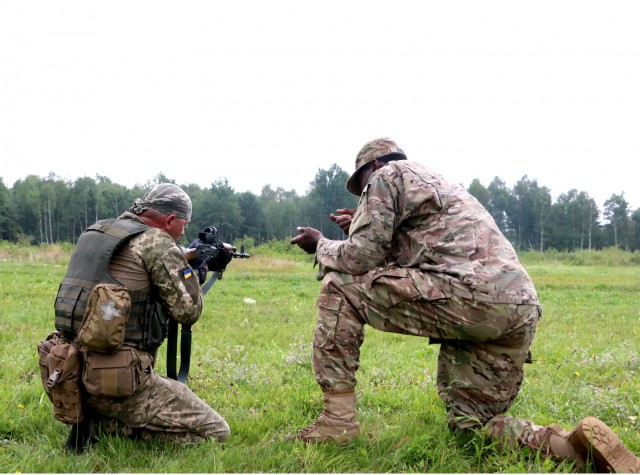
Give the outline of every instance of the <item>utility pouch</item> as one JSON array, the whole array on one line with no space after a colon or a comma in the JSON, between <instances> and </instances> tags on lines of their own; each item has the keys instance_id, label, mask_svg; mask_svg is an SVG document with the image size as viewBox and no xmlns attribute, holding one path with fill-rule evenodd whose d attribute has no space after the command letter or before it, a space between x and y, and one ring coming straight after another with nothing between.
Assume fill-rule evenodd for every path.
<instances>
[{"instance_id":1,"label":"utility pouch","mask_svg":"<svg viewBox=\"0 0 640 475\"><path fill-rule=\"evenodd\" d=\"M56 332L49 335L47 339L38 345L39 361L42 382L46 393L53 404L54 417L61 422L68 424L78 424L84 420L81 384L82 360L82 354L75 344L66 342L61 335Z\"/></svg>"},{"instance_id":2,"label":"utility pouch","mask_svg":"<svg viewBox=\"0 0 640 475\"><path fill-rule=\"evenodd\" d=\"M108 354L88 351L85 355L85 363L82 379L86 392L94 396L111 397L130 397L135 393L141 380L142 374L145 369L138 353L134 348L124 347L114 353Z\"/></svg>"},{"instance_id":3,"label":"utility pouch","mask_svg":"<svg viewBox=\"0 0 640 475\"><path fill-rule=\"evenodd\" d=\"M51 394L47 387L47 383L49 378L48 356L54 346L64 343L66 343L60 332L56 331L48 335L46 339L42 341L37 345L37 349L39 358L39 366L42 384L48 397L52 402Z\"/></svg>"},{"instance_id":4,"label":"utility pouch","mask_svg":"<svg viewBox=\"0 0 640 475\"><path fill-rule=\"evenodd\" d=\"M168 336L169 318L160 302L155 299L150 299L147 305L146 316L145 339L143 343L146 348L151 350L159 347Z\"/></svg>"},{"instance_id":5,"label":"utility pouch","mask_svg":"<svg viewBox=\"0 0 640 475\"><path fill-rule=\"evenodd\" d=\"M77 341L91 351L109 353L117 351L124 342L126 326L131 306L131 299L127 289L119 285L102 283L94 287L89 298L85 314L77 335Z\"/></svg>"}]
</instances>

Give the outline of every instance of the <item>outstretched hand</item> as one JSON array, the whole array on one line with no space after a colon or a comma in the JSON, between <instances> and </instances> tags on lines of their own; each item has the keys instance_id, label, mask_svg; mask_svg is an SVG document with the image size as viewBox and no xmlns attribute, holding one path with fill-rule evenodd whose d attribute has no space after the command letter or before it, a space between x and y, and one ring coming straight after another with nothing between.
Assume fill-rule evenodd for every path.
<instances>
[{"instance_id":1,"label":"outstretched hand","mask_svg":"<svg viewBox=\"0 0 640 475\"><path fill-rule=\"evenodd\" d=\"M337 209L336 212L338 214L330 214L330 219L340 226L340 227L346 235L348 235L351 223L356 210L354 209Z\"/></svg>"},{"instance_id":2,"label":"outstretched hand","mask_svg":"<svg viewBox=\"0 0 640 475\"><path fill-rule=\"evenodd\" d=\"M289 243L297 245L306 252L310 254L315 253L317 249L317 245L319 240L323 237L322 233L316 229L309 227L297 227L298 235L291 240Z\"/></svg>"}]
</instances>

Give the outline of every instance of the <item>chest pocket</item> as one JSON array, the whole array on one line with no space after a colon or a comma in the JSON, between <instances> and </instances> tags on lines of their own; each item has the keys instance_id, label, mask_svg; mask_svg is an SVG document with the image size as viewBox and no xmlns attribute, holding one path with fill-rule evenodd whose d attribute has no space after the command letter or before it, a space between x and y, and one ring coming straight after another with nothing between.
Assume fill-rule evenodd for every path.
<instances>
[{"instance_id":1,"label":"chest pocket","mask_svg":"<svg viewBox=\"0 0 640 475\"><path fill-rule=\"evenodd\" d=\"M368 191L369 185L367 185L362 193L357 207L358 211L354 217L354 219L350 225L349 234L350 235L363 228L370 224L372 220L368 207Z\"/></svg>"}]
</instances>

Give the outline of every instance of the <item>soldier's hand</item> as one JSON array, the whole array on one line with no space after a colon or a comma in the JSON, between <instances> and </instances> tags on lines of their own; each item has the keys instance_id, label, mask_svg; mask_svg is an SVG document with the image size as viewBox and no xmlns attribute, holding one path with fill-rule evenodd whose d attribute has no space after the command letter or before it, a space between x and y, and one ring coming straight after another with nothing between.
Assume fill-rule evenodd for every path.
<instances>
[{"instance_id":1,"label":"soldier's hand","mask_svg":"<svg viewBox=\"0 0 640 475\"><path fill-rule=\"evenodd\" d=\"M306 252L310 254L315 253L317 248L318 241L323 237L322 233L316 229L309 227L297 227L298 236L294 237L290 242L297 245Z\"/></svg>"},{"instance_id":2,"label":"soldier's hand","mask_svg":"<svg viewBox=\"0 0 640 475\"><path fill-rule=\"evenodd\" d=\"M330 219L340 226L340 227L346 235L348 235L351 223L356 210L354 209L337 209L336 212L338 214L330 214Z\"/></svg>"},{"instance_id":3,"label":"soldier's hand","mask_svg":"<svg viewBox=\"0 0 640 475\"><path fill-rule=\"evenodd\" d=\"M201 242L197 239L188 244L188 248L182 250L185 256L191 267L195 269L201 266L205 263L206 259L203 255L201 255L197 248Z\"/></svg>"},{"instance_id":4,"label":"soldier's hand","mask_svg":"<svg viewBox=\"0 0 640 475\"><path fill-rule=\"evenodd\" d=\"M226 269L227 264L231 261L232 257L232 253L226 250L227 249L219 249L217 256L209 258L206 262L207 267L209 271L213 271L222 272Z\"/></svg>"}]
</instances>

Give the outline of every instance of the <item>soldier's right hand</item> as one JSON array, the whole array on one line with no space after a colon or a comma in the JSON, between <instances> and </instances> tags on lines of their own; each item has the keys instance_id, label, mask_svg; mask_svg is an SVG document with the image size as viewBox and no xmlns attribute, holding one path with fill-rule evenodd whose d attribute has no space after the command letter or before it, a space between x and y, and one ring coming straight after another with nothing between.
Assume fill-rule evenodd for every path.
<instances>
[{"instance_id":1,"label":"soldier's right hand","mask_svg":"<svg viewBox=\"0 0 640 475\"><path fill-rule=\"evenodd\" d=\"M226 248L220 248L217 256L209 258L207 261L207 267L209 271L213 271L222 272L226 269L227 264L231 261L232 257L232 253L226 250Z\"/></svg>"},{"instance_id":2,"label":"soldier's right hand","mask_svg":"<svg viewBox=\"0 0 640 475\"><path fill-rule=\"evenodd\" d=\"M351 223L356 210L354 209L337 209L336 212L338 214L330 214L330 219L340 226L340 227L346 235L348 235Z\"/></svg>"}]
</instances>

